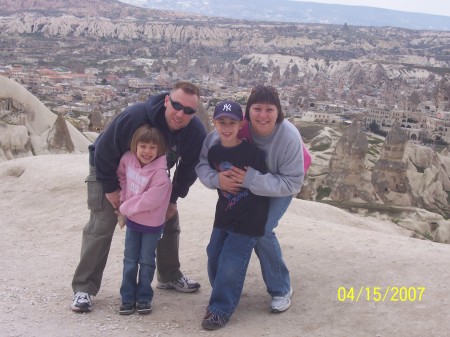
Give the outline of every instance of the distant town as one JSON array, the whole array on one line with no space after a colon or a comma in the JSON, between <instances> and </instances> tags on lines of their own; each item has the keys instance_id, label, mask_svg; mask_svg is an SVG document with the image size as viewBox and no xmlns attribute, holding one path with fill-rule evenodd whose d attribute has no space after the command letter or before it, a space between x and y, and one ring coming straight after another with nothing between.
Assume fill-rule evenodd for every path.
<instances>
[{"instance_id":1,"label":"distant town","mask_svg":"<svg viewBox=\"0 0 450 337\"><path fill-rule=\"evenodd\" d=\"M83 73L75 73L67 68L56 68L52 69L11 64L0 65L0 75L10 78L21 84L37 97L54 113L65 117L81 131L90 131L101 132L111 119L119 113L128 105L139 100L143 100L152 93L170 89L172 82L168 77L155 76L155 82L138 78L113 75L100 76L101 70L93 67L85 68ZM390 86L378 91L378 95L363 95L350 99L354 104L341 100L323 99L326 95L321 87L313 88L302 97L298 97L298 90L293 86L284 86L279 88L285 113L300 123L305 122L333 125L349 123L354 119L362 121L366 129L382 135L387 133L396 122L408 131L410 140L428 144L445 146L450 144L450 124L449 97L442 95L435 101L422 101L415 92L425 86L428 82L418 80L410 85L416 89L404 94L405 99L392 108L385 102ZM203 105L209 114L217 101L225 97L231 97L244 105L249 88L242 88L235 86L220 85L220 81L214 81L214 85L203 76L195 79L203 90ZM7 99L0 102L0 110L8 111ZM330 86L337 85L330 79ZM298 103L293 105L293 100Z\"/></svg>"}]
</instances>

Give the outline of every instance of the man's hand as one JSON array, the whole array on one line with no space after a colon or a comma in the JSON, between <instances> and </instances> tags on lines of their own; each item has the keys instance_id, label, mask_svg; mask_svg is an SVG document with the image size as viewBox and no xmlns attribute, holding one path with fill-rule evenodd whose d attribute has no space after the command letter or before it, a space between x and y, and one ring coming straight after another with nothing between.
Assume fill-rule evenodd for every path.
<instances>
[{"instance_id":1,"label":"man's hand","mask_svg":"<svg viewBox=\"0 0 450 337\"><path fill-rule=\"evenodd\" d=\"M105 193L105 195L108 201L109 201L115 210L119 209L120 205L120 196L119 194L120 190L116 190L116 191L109 193Z\"/></svg>"},{"instance_id":2,"label":"man's hand","mask_svg":"<svg viewBox=\"0 0 450 337\"><path fill-rule=\"evenodd\" d=\"M174 217L177 211L177 204L173 203L169 203L169 205L166 213L166 217L165 219L166 221L171 218Z\"/></svg>"}]
</instances>

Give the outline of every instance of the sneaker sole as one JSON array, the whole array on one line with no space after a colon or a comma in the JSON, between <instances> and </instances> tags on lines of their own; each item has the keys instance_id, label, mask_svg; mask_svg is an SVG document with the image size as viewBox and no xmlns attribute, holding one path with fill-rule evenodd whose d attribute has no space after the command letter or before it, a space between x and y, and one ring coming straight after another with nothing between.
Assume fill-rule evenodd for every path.
<instances>
[{"instance_id":1,"label":"sneaker sole","mask_svg":"<svg viewBox=\"0 0 450 337\"><path fill-rule=\"evenodd\" d=\"M87 313L92 311L92 308L90 307L85 308L81 308L71 305L70 309L74 312L79 313Z\"/></svg>"},{"instance_id":2,"label":"sneaker sole","mask_svg":"<svg viewBox=\"0 0 450 337\"><path fill-rule=\"evenodd\" d=\"M122 315L130 315L134 314L135 310L133 309L134 310L119 311L119 314Z\"/></svg>"},{"instance_id":3,"label":"sneaker sole","mask_svg":"<svg viewBox=\"0 0 450 337\"><path fill-rule=\"evenodd\" d=\"M273 313L277 314L282 313L286 311L290 308L291 304L288 304L290 305L286 308L280 309L271 309L271 313Z\"/></svg>"},{"instance_id":4,"label":"sneaker sole","mask_svg":"<svg viewBox=\"0 0 450 337\"><path fill-rule=\"evenodd\" d=\"M152 308L149 309L137 310L137 313L141 315L146 315L151 313L152 312Z\"/></svg>"},{"instance_id":5,"label":"sneaker sole","mask_svg":"<svg viewBox=\"0 0 450 337\"><path fill-rule=\"evenodd\" d=\"M172 288L173 290L184 293L192 293L197 291L200 287L196 288L187 288L189 289L181 288L177 288L176 287Z\"/></svg>"},{"instance_id":6,"label":"sneaker sole","mask_svg":"<svg viewBox=\"0 0 450 337\"><path fill-rule=\"evenodd\" d=\"M158 282L156 287L157 289L168 290L173 288L170 285L159 283Z\"/></svg>"}]
</instances>

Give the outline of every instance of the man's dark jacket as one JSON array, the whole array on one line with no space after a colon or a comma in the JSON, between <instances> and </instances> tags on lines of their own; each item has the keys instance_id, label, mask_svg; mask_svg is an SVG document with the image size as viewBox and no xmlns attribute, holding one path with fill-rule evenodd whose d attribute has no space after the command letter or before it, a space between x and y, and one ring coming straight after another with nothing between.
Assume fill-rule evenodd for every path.
<instances>
[{"instance_id":1,"label":"man's dark jacket","mask_svg":"<svg viewBox=\"0 0 450 337\"><path fill-rule=\"evenodd\" d=\"M196 181L195 167L199 159L199 155L206 133L205 128L198 117L194 116L185 128L173 132L169 130L165 117L164 97L170 93L162 93L149 98L146 102L138 103L130 106L117 116L89 147L90 155L90 165L95 166L97 179L102 185L104 193L110 193L120 189L116 171L122 155L129 150L132 137L137 128L147 123L155 127L164 135L167 146L166 154L168 167L172 168L179 159L172 181L173 186L170 201L176 203L178 197L186 197L190 186Z\"/></svg>"}]
</instances>

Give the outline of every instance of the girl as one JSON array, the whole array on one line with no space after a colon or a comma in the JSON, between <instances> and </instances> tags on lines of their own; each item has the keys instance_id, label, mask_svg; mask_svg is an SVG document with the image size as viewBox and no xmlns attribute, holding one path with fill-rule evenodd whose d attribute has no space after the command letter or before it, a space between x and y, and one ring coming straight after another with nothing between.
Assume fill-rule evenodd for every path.
<instances>
[{"instance_id":1,"label":"girl","mask_svg":"<svg viewBox=\"0 0 450 337\"><path fill-rule=\"evenodd\" d=\"M133 314L136 307L138 314L149 314L152 309L151 303L153 296L153 291L151 285L155 270L156 247L162 232L171 192L171 183L167 173L167 165L165 153L165 143L162 134L156 129L147 124L138 128L133 135L129 151L122 156L117 172L121 188L120 195L121 204L119 210L120 215L126 217L126 232L124 256L123 281L120 290L122 302L118 312L122 315Z\"/></svg>"}]
</instances>

